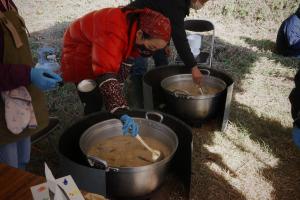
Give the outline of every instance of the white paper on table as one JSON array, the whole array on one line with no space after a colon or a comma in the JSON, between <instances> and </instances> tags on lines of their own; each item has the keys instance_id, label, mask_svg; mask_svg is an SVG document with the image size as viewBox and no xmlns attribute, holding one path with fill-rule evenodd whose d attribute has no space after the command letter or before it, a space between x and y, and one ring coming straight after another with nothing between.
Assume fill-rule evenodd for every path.
<instances>
[{"instance_id":1,"label":"white paper on table","mask_svg":"<svg viewBox=\"0 0 300 200\"><path fill-rule=\"evenodd\" d=\"M58 186L56 180L53 175L47 164L45 162L45 174L47 182L48 187L50 191L54 194L54 200L68 200L68 196L67 198L65 195Z\"/></svg>"},{"instance_id":2,"label":"white paper on table","mask_svg":"<svg viewBox=\"0 0 300 200\"><path fill-rule=\"evenodd\" d=\"M56 186L56 190L54 191L56 191L54 196L54 200L69 200L58 186L57 184Z\"/></svg>"},{"instance_id":3,"label":"white paper on table","mask_svg":"<svg viewBox=\"0 0 300 200\"><path fill-rule=\"evenodd\" d=\"M42 184L31 187L31 189L34 200L50 200L49 189L54 195L54 200L84 200L84 198L81 193L72 177L70 175L57 179L56 180L46 163L45 164L45 175L47 182Z\"/></svg>"},{"instance_id":4,"label":"white paper on table","mask_svg":"<svg viewBox=\"0 0 300 200\"><path fill-rule=\"evenodd\" d=\"M34 200L50 200L49 190L47 184L45 183L44 183L31 187L31 190L33 197Z\"/></svg>"},{"instance_id":5,"label":"white paper on table","mask_svg":"<svg viewBox=\"0 0 300 200\"><path fill-rule=\"evenodd\" d=\"M51 171L46 163L45 164L45 175L47 182L48 187L50 191L54 194L55 194L56 190L56 181Z\"/></svg>"},{"instance_id":6,"label":"white paper on table","mask_svg":"<svg viewBox=\"0 0 300 200\"><path fill-rule=\"evenodd\" d=\"M64 190L69 199L74 200L84 200L84 198L81 193L72 177L69 175L58 179L56 179L56 183Z\"/></svg>"}]
</instances>

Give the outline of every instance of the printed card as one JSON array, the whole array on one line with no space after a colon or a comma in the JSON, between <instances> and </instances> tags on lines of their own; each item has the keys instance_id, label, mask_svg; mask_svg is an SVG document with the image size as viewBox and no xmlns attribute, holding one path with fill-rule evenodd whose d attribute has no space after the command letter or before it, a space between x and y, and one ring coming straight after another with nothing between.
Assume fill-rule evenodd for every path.
<instances>
[{"instance_id":1,"label":"printed card","mask_svg":"<svg viewBox=\"0 0 300 200\"><path fill-rule=\"evenodd\" d=\"M49 191L46 183L44 183L31 187L31 190L33 197L34 200L50 200Z\"/></svg>"},{"instance_id":2,"label":"printed card","mask_svg":"<svg viewBox=\"0 0 300 200\"><path fill-rule=\"evenodd\" d=\"M84 200L84 198L81 193L73 179L70 175L64 177L57 179L56 178L56 183L64 190L66 194L69 198L69 199L76 200Z\"/></svg>"}]
</instances>

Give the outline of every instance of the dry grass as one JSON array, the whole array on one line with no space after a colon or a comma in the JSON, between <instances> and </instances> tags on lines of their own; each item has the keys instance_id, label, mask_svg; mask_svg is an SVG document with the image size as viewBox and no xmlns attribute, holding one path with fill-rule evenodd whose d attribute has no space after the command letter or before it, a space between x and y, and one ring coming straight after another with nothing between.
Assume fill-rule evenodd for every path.
<instances>
[{"instance_id":1,"label":"dry grass","mask_svg":"<svg viewBox=\"0 0 300 200\"><path fill-rule=\"evenodd\" d=\"M268 24L276 24L268 29L264 28L265 21L261 26L257 26L253 23L246 23L247 21L239 21L226 18L226 22L218 17L212 18L217 26L217 35L218 39L215 57L215 66L232 74L236 81L234 98L231 112L230 123L225 133L202 129L194 130L195 144L193 187L192 193L193 199L300 199L300 154L292 142L291 135L292 121L290 115L290 107L288 96L293 86L292 78L299 67L299 60L278 56L272 52L275 44L276 33L281 21L272 21Z\"/></svg>"},{"instance_id":2,"label":"dry grass","mask_svg":"<svg viewBox=\"0 0 300 200\"><path fill-rule=\"evenodd\" d=\"M233 76L236 81L229 125L225 133L221 133L206 127L199 129L194 129L194 144L192 190L191 195L193 200L204 199L253 199L257 200L270 199L300 199L300 154L292 142L291 135L292 121L290 115L290 105L288 99L288 95L293 85L292 79L299 66L299 60L279 56L273 53L277 30L281 21L296 9L297 0L275 0L258 1L234 0L210 1L202 11L192 12L190 18L208 18L215 23L217 40L214 61L214 67L227 72ZM44 43L55 45L60 48L64 29L71 20L90 10L111 5L118 5L125 1L86 0L82 1L36 1L26 2L17 0L17 3L28 25L29 30L33 32L31 42L33 52ZM51 113L60 117L61 121L61 128L57 135L77 117L81 115L82 109L73 86L68 84L58 91L54 91L48 94L49 104ZM32 158L37 164L46 158L42 155L47 154L50 162L55 160L55 155L46 142L38 146L44 154L34 151ZM53 162L53 167L59 163Z\"/></svg>"}]
</instances>

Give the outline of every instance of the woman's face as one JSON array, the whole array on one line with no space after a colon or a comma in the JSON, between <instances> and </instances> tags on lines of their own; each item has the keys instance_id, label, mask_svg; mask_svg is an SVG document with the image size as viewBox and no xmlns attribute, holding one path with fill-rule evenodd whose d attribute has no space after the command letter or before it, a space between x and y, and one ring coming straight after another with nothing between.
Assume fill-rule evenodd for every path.
<instances>
[{"instance_id":1,"label":"woman's face","mask_svg":"<svg viewBox=\"0 0 300 200\"><path fill-rule=\"evenodd\" d=\"M167 46L167 42L164 40L156 38L145 38L144 39L142 30L141 32L138 31L136 39L136 45L138 49L141 56L147 57L150 56L157 50L165 48Z\"/></svg>"}]
</instances>

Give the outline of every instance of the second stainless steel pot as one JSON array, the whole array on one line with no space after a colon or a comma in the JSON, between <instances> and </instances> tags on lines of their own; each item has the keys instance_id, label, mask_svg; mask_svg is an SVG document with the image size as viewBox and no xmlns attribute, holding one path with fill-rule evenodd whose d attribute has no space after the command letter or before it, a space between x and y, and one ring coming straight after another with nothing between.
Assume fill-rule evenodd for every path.
<instances>
[{"instance_id":1,"label":"second stainless steel pot","mask_svg":"<svg viewBox=\"0 0 300 200\"><path fill-rule=\"evenodd\" d=\"M178 146L178 140L177 136L172 129L161 123L163 116L157 113L153 114L161 116L160 122L148 119L148 115L152 113L146 113L146 118L133 118L140 125L140 135L154 138L158 140L168 147L171 151L171 154L160 161L145 166L137 167L116 167L108 166L106 162L98 158L92 157L87 154L89 148L94 145L97 141L106 139L107 138L115 136L122 135L122 124L120 120L116 119L111 119L95 124L84 132L80 139L80 147L82 151L87 157L90 164L95 167L104 168L107 172L107 186L109 189L110 193L117 197L128 198L137 197L146 195L152 192L161 185L167 173L169 164Z\"/></svg>"},{"instance_id":2,"label":"second stainless steel pot","mask_svg":"<svg viewBox=\"0 0 300 200\"><path fill-rule=\"evenodd\" d=\"M182 118L192 120L204 120L209 118L215 115L220 108L222 101L222 96L223 92L226 88L226 83L222 80L218 78L210 76L209 70L204 71L208 71L208 75L203 75L201 85L206 86L218 88L221 91L215 94L192 96L183 92L173 92L168 89L170 85L176 82L180 82L189 81L193 84L192 75L190 74L180 74L171 76L166 78L161 81L161 87L163 88L167 102L168 106L178 115Z\"/></svg>"}]
</instances>

